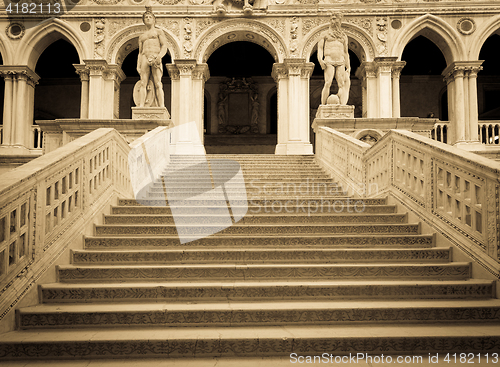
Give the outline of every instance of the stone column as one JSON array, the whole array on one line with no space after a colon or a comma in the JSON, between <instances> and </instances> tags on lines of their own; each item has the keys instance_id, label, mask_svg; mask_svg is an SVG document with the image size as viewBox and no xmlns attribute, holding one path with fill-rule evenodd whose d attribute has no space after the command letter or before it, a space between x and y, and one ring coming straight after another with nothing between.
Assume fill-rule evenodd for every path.
<instances>
[{"instance_id":1,"label":"stone column","mask_svg":"<svg viewBox=\"0 0 500 367\"><path fill-rule=\"evenodd\" d=\"M127 77L122 70L121 67L115 64L110 64L112 65L108 65L103 74L104 82L104 91L105 99L103 109L103 118L112 119L114 118L119 119L119 109L120 87L121 82Z\"/></svg>"},{"instance_id":2,"label":"stone column","mask_svg":"<svg viewBox=\"0 0 500 367\"><path fill-rule=\"evenodd\" d=\"M195 66L192 73L193 82L192 89L193 95L192 108L191 110L192 114L192 118L195 122L199 132L200 136L200 140L203 145L204 139L204 117L203 113L204 109L204 87L205 83L210 77L209 69L207 64L203 63Z\"/></svg>"},{"instance_id":3,"label":"stone column","mask_svg":"<svg viewBox=\"0 0 500 367\"><path fill-rule=\"evenodd\" d=\"M200 81L194 82L195 77L203 78L200 73L204 74L205 67L201 64L199 68L195 59L182 59L180 60L174 60L174 64L167 66L172 79L172 118L174 125L178 127L173 135L174 154L203 154L205 151L200 138L203 134L203 128L201 118L203 111L203 103L199 101L201 93L201 101L203 101L203 85ZM191 126L189 122L195 122ZM194 131L200 129L201 123L201 131Z\"/></svg>"},{"instance_id":4,"label":"stone column","mask_svg":"<svg viewBox=\"0 0 500 367\"><path fill-rule=\"evenodd\" d=\"M476 83L477 74L481 69L481 65L483 61L458 61L452 63L446 67L442 74L448 86L449 120L453 130L453 137L452 141L454 145L464 149L476 150L480 145L477 132L478 128L477 84Z\"/></svg>"},{"instance_id":5,"label":"stone column","mask_svg":"<svg viewBox=\"0 0 500 367\"><path fill-rule=\"evenodd\" d=\"M79 76L82 84L81 93L81 104L80 119L87 119L89 110L89 71L83 63L83 65L77 64L73 64L76 70L76 72Z\"/></svg>"},{"instance_id":6,"label":"stone column","mask_svg":"<svg viewBox=\"0 0 500 367\"><path fill-rule=\"evenodd\" d=\"M378 103L377 80L377 64L374 62L368 62L364 61L366 62L362 62L355 75L362 81L362 85L364 85L363 92L363 117L369 118L373 118L378 117Z\"/></svg>"},{"instance_id":7,"label":"stone column","mask_svg":"<svg viewBox=\"0 0 500 367\"><path fill-rule=\"evenodd\" d=\"M314 63L306 63L304 59L296 58L284 59L284 64L273 64L273 76L278 84L278 144L276 148L276 154L313 154L312 145L309 138L310 125L309 112L309 79L314 67ZM287 93L282 93L284 89ZM286 125L286 129L282 128Z\"/></svg>"},{"instance_id":8,"label":"stone column","mask_svg":"<svg viewBox=\"0 0 500 367\"><path fill-rule=\"evenodd\" d=\"M476 62L470 62L466 69L466 74L468 85L468 94L469 98L468 103L469 109L468 124L468 128L466 132L466 136L471 142L475 142L479 143L478 134L478 109L477 86L477 76L478 72L482 69L481 64L485 61L481 60Z\"/></svg>"},{"instance_id":9,"label":"stone column","mask_svg":"<svg viewBox=\"0 0 500 367\"><path fill-rule=\"evenodd\" d=\"M30 154L30 149L33 147L31 142L33 138L31 131L31 127L33 123L34 105L34 87L38 82L39 76L27 66L14 66L6 65L0 67L0 73L5 79L4 113L3 120L4 137L0 152L3 154Z\"/></svg>"},{"instance_id":10,"label":"stone column","mask_svg":"<svg viewBox=\"0 0 500 367\"><path fill-rule=\"evenodd\" d=\"M374 59L377 66L378 92L378 117L384 118L388 118L393 117L392 114L393 108L392 104L393 100L392 83L392 66L396 61L398 57L378 57Z\"/></svg>"},{"instance_id":11,"label":"stone column","mask_svg":"<svg viewBox=\"0 0 500 367\"><path fill-rule=\"evenodd\" d=\"M103 74L108 64L107 64L106 60L84 60L86 67L89 71L89 100L88 119L100 119L104 118L105 103L109 100L109 95L105 99L104 86L104 79Z\"/></svg>"},{"instance_id":12,"label":"stone column","mask_svg":"<svg viewBox=\"0 0 500 367\"><path fill-rule=\"evenodd\" d=\"M397 118L401 117L400 110L400 78L401 72L404 67L407 63L404 61L397 61L393 63L391 72L392 80L392 117Z\"/></svg>"}]
</instances>

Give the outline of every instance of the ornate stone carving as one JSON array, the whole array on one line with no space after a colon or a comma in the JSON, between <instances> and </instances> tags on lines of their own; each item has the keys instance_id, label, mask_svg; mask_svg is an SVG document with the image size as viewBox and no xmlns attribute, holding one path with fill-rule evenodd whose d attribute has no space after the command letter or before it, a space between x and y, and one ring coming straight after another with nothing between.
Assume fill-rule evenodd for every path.
<instances>
[{"instance_id":1,"label":"ornate stone carving","mask_svg":"<svg viewBox=\"0 0 500 367\"><path fill-rule=\"evenodd\" d=\"M192 32L191 19L189 18L184 18L184 37L183 35L184 40L183 44L184 54L185 58L191 58L191 54L193 49L193 45L191 40L192 38Z\"/></svg>"},{"instance_id":2,"label":"ornate stone carving","mask_svg":"<svg viewBox=\"0 0 500 367\"><path fill-rule=\"evenodd\" d=\"M457 28L459 32L465 35L469 35L473 33L476 29L476 25L475 21L471 18L467 17L465 17L460 19L457 23Z\"/></svg>"},{"instance_id":3,"label":"ornate stone carving","mask_svg":"<svg viewBox=\"0 0 500 367\"><path fill-rule=\"evenodd\" d=\"M297 57L298 43L298 30L299 26L298 23L298 19L297 17L293 17L291 21L290 30L290 48L291 56L293 57Z\"/></svg>"},{"instance_id":4,"label":"ornate stone carving","mask_svg":"<svg viewBox=\"0 0 500 367\"><path fill-rule=\"evenodd\" d=\"M105 30L106 20L103 18L99 19L95 19L94 22L94 54L95 58L100 58L100 59L104 58L104 42L106 34L105 35Z\"/></svg>"},{"instance_id":5,"label":"ornate stone carving","mask_svg":"<svg viewBox=\"0 0 500 367\"><path fill-rule=\"evenodd\" d=\"M6 28L6 33L8 37L14 40L20 39L24 36L25 32L25 28L23 24L21 23L16 22L9 24Z\"/></svg>"},{"instance_id":6,"label":"ornate stone carving","mask_svg":"<svg viewBox=\"0 0 500 367\"><path fill-rule=\"evenodd\" d=\"M229 133L234 134L245 134L249 133L254 134L260 133L258 127L260 110L259 109L260 104L259 100L258 85L250 78L234 78L230 79L227 79L219 85L219 92L217 106L217 115L219 126L217 131L221 134ZM250 121L249 125L232 125L228 124L228 109L229 95L233 93L240 93L247 94L249 98L250 112Z\"/></svg>"},{"instance_id":7,"label":"ornate stone carving","mask_svg":"<svg viewBox=\"0 0 500 367\"><path fill-rule=\"evenodd\" d=\"M388 22L386 17L381 17L376 19L377 33L377 40L378 44L377 49L379 57L380 56L387 56L388 52L387 43L387 22Z\"/></svg>"}]
</instances>

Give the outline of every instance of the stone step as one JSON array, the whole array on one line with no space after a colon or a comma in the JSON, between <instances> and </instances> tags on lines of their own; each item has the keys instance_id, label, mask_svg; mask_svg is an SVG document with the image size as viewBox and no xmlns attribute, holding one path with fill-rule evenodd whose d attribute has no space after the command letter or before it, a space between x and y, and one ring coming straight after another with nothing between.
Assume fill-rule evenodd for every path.
<instances>
[{"instance_id":1,"label":"stone step","mask_svg":"<svg viewBox=\"0 0 500 367\"><path fill-rule=\"evenodd\" d=\"M295 213L299 214L314 213L354 213L362 207L362 212L366 214L383 213L396 213L396 205L363 205L359 206L351 205L326 206L321 207L321 203L311 204L307 206L293 205L282 206L280 203L268 203L260 207L250 205L247 210L249 214L274 214ZM165 206L161 207L157 206L113 206L110 213L121 215L129 214L136 215L140 214L147 215L171 214L170 207ZM176 214L198 214L200 208L197 206L175 207ZM227 205L216 207L217 206L204 208L216 212L227 208ZM232 206L232 209L240 212L246 210L246 207L236 207Z\"/></svg>"},{"instance_id":2,"label":"stone step","mask_svg":"<svg viewBox=\"0 0 500 367\"><path fill-rule=\"evenodd\" d=\"M238 235L228 235L222 236L214 235L183 244L179 242L178 235L149 237L129 237L125 236L115 237L111 236L101 237L93 236L84 238L84 248L89 249L139 249L194 248L243 248L247 249L254 248L292 248L299 247L322 248L378 248L428 248L434 246L435 240L433 235L355 235L320 235L316 234L304 235L252 235L251 237Z\"/></svg>"},{"instance_id":3,"label":"stone step","mask_svg":"<svg viewBox=\"0 0 500 367\"><path fill-rule=\"evenodd\" d=\"M304 188L302 191L300 187L282 187L278 186L274 187L248 187L243 184L231 184L224 186L224 191L229 195L253 196L259 196L266 197L272 195L286 197L292 195L296 197L299 196L302 198L314 197L323 194L325 198L340 196L347 196L347 192L343 191L343 188L338 186L326 188L326 191L316 190L316 188ZM187 184L183 187L174 187L166 185L165 187L148 187L147 192L149 196L164 195L165 191L169 195L197 195L201 194L208 195L212 187L206 186L191 186ZM218 185L219 191L220 189L220 185Z\"/></svg>"},{"instance_id":4,"label":"stone step","mask_svg":"<svg viewBox=\"0 0 500 367\"><path fill-rule=\"evenodd\" d=\"M406 355L413 356L423 354L423 361L428 362L428 353L479 353L489 353L490 363L500 348L500 329L498 323L481 323L479 327L473 324L459 322L426 324L407 323L372 325L368 327L364 324L315 325L278 326L218 327L200 328L196 327L174 328L140 327L110 328L80 328L60 330L42 329L13 331L0 335L0 354L2 360L45 359L55 358L68 359L116 358L125 355L129 358L138 358L159 357L163 358L273 356L293 356L297 362L297 356L307 356L323 354L345 356L350 354L360 358L367 358L366 354L379 363L383 352L386 362L391 355ZM362 359L358 359L357 363L369 365ZM395 356L391 363L396 361Z\"/></svg>"},{"instance_id":5,"label":"stone step","mask_svg":"<svg viewBox=\"0 0 500 367\"><path fill-rule=\"evenodd\" d=\"M71 256L72 264L78 265L111 264L177 264L200 263L215 263L219 262L230 263L263 263L267 262L280 263L338 263L349 262L366 263L383 261L400 263L421 261L426 263L450 261L451 248L442 248L386 249L310 249L306 248L284 249L190 249L145 251L141 250L124 250L106 251L73 250Z\"/></svg>"},{"instance_id":6,"label":"stone step","mask_svg":"<svg viewBox=\"0 0 500 367\"><path fill-rule=\"evenodd\" d=\"M188 225L183 225L179 226L164 224L166 225L95 225L95 236L108 235L134 235L138 236L153 235L173 235L178 233L177 228L184 234L190 233L195 237L202 235L210 235L217 232L219 235L234 234L245 235L270 234L276 235L289 234L395 234L420 234L420 224L346 224L342 225L320 224L282 224L278 225L260 224L242 224L236 223L229 227L221 230L221 225L213 224L206 224L202 226ZM190 237L185 235L186 238Z\"/></svg>"},{"instance_id":7,"label":"stone step","mask_svg":"<svg viewBox=\"0 0 500 367\"><path fill-rule=\"evenodd\" d=\"M116 283L110 282L106 284L96 283L84 283L80 284L62 283L45 284L40 286L40 296L43 303L108 302L115 304L119 302L188 302L265 301L363 300L432 299L442 300L487 299L494 297L495 289L495 282L491 280L474 279L464 280L406 280L402 279L388 280L342 280L292 281L236 281L200 282L202 281L184 282L164 282L160 280L153 282Z\"/></svg>"},{"instance_id":8,"label":"stone step","mask_svg":"<svg viewBox=\"0 0 500 367\"><path fill-rule=\"evenodd\" d=\"M374 324L406 322L405 323L417 322L421 324L444 323L500 323L500 299L459 301L430 300L351 301L291 302L251 302L243 303L231 302L204 304L181 303L173 304L155 303L89 304L83 305L63 304L33 306L19 309L17 313L19 329L55 328L155 326L170 327L250 326L281 325L285 326L300 325L334 325L367 322Z\"/></svg>"},{"instance_id":9,"label":"stone step","mask_svg":"<svg viewBox=\"0 0 500 367\"><path fill-rule=\"evenodd\" d=\"M309 192L328 193L331 189L335 190L342 187L333 181L328 179L322 179L322 182L315 181L313 182L295 180L295 181L282 182L267 180L268 181L258 180L233 180L224 184L226 188L237 188L243 186L248 190L253 188L262 190L264 187L267 191L272 190L281 189L281 191L294 191L298 193ZM177 181L168 179L170 180L164 182L156 181L149 186L151 189L176 188L183 188L187 185L191 188L212 188L212 182L202 182L190 180Z\"/></svg>"},{"instance_id":10,"label":"stone step","mask_svg":"<svg viewBox=\"0 0 500 367\"><path fill-rule=\"evenodd\" d=\"M298 197L289 196L285 198L271 196L264 199L253 199L250 201L245 201L243 205L262 207L266 205L272 205L285 207L287 205L298 205L302 206L307 205L316 205L317 203L331 206L338 205L357 205L384 205L388 202L386 198L356 199L349 197L341 197L327 198L319 196L305 199ZM119 198L118 203L119 206L166 206L166 203L164 199L148 200L141 199L139 203L135 198ZM202 206L213 205L217 206L220 200L197 200L199 201L191 200L191 204ZM226 205L225 201L222 205ZM233 203L232 205L237 205Z\"/></svg>"},{"instance_id":11,"label":"stone step","mask_svg":"<svg viewBox=\"0 0 500 367\"><path fill-rule=\"evenodd\" d=\"M202 200L206 201L215 200L220 200L220 194L212 192L199 192L199 190L191 190L187 189L182 191L168 192L170 200ZM226 194L234 196L229 196L232 200L237 199L241 201L241 205L248 200L271 200L271 196L264 193L254 193L243 191L236 191L226 190ZM316 193L308 195L304 194L293 195L284 193L284 194L280 196L273 194L272 196L274 200L288 201L293 200L306 200L321 201L318 197ZM165 197L165 193L161 192L155 193L147 193L146 199L150 200L158 200ZM340 192L336 195L330 193L326 199L324 196L323 200L336 200L336 198L342 199L347 196L347 192ZM202 195L202 199L197 198L198 195ZM219 193L223 193L221 189Z\"/></svg>"},{"instance_id":12,"label":"stone step","mask_svg":"<svg viewBox=\"0 0 500 367\"><path fill-rule=\"evenodd\" d=\"M304 264L300 263L288 264L247 264L243 265L225 264L141 265L116 266L110 265L77 266L73 265L61 265L57 267L58 278L60 282L102 282L125 281L168 281L219 280L248 280L271 281L291 279L312 280L341 279L446 279L462 280L470 278L470 263L455 262L453 263L440 263L426 264L416 263L394 264L377 263L363 264Z\"/></svg>"},{"instance_id":13,"label":"stone step","mask_svg":"<svg viewBox=\"0 0 500 367\"><path fill-rule=\"evenodd\" d=\"M248 214L237 223L241 225L250 224L285 224L294 223L307 224L330 223L334 224L343 223L407 223L407 214L366 214L361 212L341 214L331 214L325 213L295 214L286 213L276 214L268 214L264 213L258 214ZM149 225L183 223L181 224L214 224L219 223L224 224L227 220L227 215L208 214L174 214L176 215L147 214L129 215L131 214L119 215L115 214L111 215L104 215L104 225L123 224L147 224Z\"/></svg>"}]
</instances>

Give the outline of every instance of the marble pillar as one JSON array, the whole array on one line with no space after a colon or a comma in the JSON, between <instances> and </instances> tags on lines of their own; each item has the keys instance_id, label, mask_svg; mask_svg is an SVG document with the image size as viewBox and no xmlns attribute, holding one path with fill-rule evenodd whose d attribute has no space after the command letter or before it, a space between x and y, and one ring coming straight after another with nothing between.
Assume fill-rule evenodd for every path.
<instances>
[{"instance_id":1,"label":"marble pillar","mask_svg":"<svg viewBox=\"0 0 500 367\"><path fill-rule=\"evenodd\" d=\"M0 74L5 78L5 89L3 123L3 141L0 147L0 154L15 155L28 155L31 153L33 136L31 126L33 125L34 109L34 89L39 80L39 76L27 66L22 66L2 65L0 68Z\"/></svg>"},{"instance_id":2,"label":"marble pillar","mask_svg":"<svg viewBox=\"0 0 500 367\"><path fill-rule=\"evenodd\" d=\"M313 150L310 141L309 92L309 80L314 67L313 63L305 62L305 59L296 58L284 59L284 63L277 63L273 65L273 70L272 75L278 85L278 143L275 153L288 155L299 154L312 154Z\"/></svg>"}]
</instances>

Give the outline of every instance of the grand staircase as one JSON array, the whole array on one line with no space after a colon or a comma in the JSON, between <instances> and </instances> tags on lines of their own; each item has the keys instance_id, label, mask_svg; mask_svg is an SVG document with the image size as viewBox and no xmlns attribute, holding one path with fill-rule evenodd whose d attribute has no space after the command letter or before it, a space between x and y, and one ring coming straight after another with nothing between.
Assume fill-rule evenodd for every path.
<instances>
[{"instance_id":1,"label":"grand staircase","mask_svg":"<svg viewBox=\"0 0 500 367\"><path fill-rule=\"evenodd\" d=\"M319 167L312 156L238 155L212 156L208 160L230 159L239 161L243 170L249 202L247 215L235 224L216 234L181 245L170 208L163 205L166 184L170 190L189 194L200 176L194 167L200 160L195 157L173 157L168 172L179 167L185 172L156 183L149 188L147 205L141 205L133 199L123 199L84 242L84 250L73 251L71 265L59 266L57 272L58 282L39 287L41 305L18 309L18 330L0 336L0 360L26 359L159 357L163 358L273 356L367 353L372 355L421 354L441 352L498 352L500 348L500 300L494 298L494 281L471 278L471 263L451 261L451 248L436 247L434 234L422 234L419 223L409 223L406 213L400 213L383 198L358 200L350 198ZM189 205L176 211L185 226L209 228L214 222L197 223L193 218L200 209L212 205L215 212L227 202L192 199ZM242 190L231 186L228 195ZM241 209L233 205L231 213Z\"/></svg>"}]
</instances>

